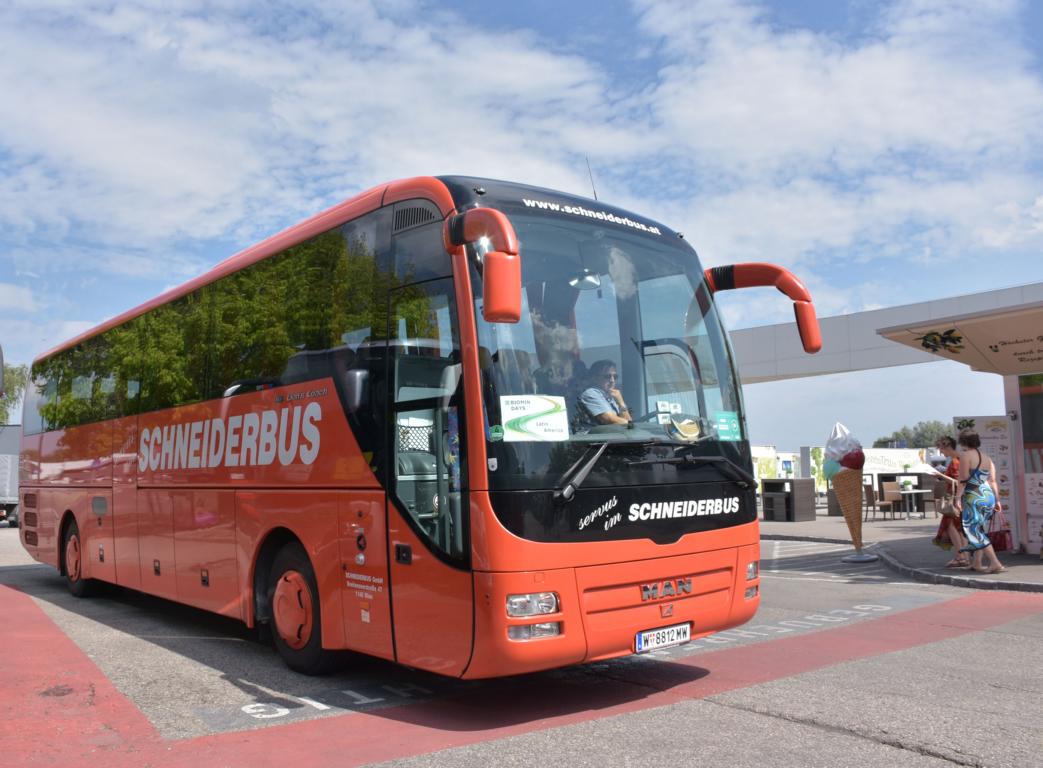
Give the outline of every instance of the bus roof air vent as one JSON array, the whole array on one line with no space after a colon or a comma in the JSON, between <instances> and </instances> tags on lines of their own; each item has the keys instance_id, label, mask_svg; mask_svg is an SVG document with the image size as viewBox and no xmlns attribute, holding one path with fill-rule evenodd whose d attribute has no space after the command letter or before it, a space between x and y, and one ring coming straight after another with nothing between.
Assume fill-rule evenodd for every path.
<instances>
[{"instance_id":1,"label":"bus roof air vent","mask_svg":"<svg viewBox=\"0 0 1043 768\"><path fill-rule=\"evenodd\" d=\"M413 200L396 205L394 213L394 233L396 234L402 231L438 220L441 218L434 206L423 201Z\"/></svg>"}]
</instances>

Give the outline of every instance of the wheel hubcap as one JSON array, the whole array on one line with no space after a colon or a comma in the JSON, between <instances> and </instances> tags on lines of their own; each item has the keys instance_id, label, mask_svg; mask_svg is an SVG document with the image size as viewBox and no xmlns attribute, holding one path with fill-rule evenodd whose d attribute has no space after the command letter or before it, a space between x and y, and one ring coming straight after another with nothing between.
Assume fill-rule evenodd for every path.
<instances>
[{"instance_id":1,"label":"wheel hubcap","mask_svg":"<svg viewBox=\"0 0 1043 768\"><path fill-rule=\"evenodd\" d=\"M79 580L81 560L80 555L80 547L77 534L73 534L69 539L66 546L66 572L70 581L75 582Z\"/></svg>"},{"instance_id":2,"label":"wheel hubcap","mask_svg":"<svg viewBox=\"0 0 1043 768\"><path fill-rule=\"evenodd\" d=\"M304 647L310 639L313 621L313 608L310 591L304 577L296 571L286 571L276 584L273 602L274 621L279 635L290 648L297 650Z\"/></svg>"}]
</instances>

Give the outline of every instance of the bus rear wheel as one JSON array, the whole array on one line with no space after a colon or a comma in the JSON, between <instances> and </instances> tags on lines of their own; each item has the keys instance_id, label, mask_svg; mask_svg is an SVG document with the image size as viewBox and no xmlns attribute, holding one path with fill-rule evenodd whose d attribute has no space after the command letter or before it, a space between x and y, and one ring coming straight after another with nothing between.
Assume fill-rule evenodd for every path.
<instances>
[{"instance_id":1,"label":"bus rear wheel","mask_svg":"<svg viewBox=\"0 0 1043 768\"><path fill-rule=\"evenodd\" d=\"M62 540L62 570L69 592L76 597L86 597L91 593L93 586L93 581L83 577L83 552L77 524L75 519L71 519L65 528Z\"/></svg>"},{"instance_id":2,"label":"bus rear wheel","mask_svg":"<svg viewBox=\"0 0 1043 768\"><path fill-rule=\"evenodd\" d=\"M314 571L303 547L295 542L286 545L276 554L269 577L269 594L271 621L271 632L277 650L289 668L302 674L317 675L329 672L335 658L333 653L321 647L321 609Z\"/></svg>"}]
</instances>

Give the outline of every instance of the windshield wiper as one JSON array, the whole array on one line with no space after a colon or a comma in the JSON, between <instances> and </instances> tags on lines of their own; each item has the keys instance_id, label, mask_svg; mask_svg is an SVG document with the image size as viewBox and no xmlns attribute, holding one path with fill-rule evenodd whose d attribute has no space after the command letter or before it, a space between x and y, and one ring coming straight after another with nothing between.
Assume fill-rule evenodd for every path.
<instances>
[{"instance_id":1,"label":"windshield wiper","mask_svg":"<svg viewBox=\"0 0 1043 768\"><path fill-rule=\"evenodd\" d=\"M738 480L748 488L753 488L757 485L755 477L738 464L724 456L695 455L691 453L686 453L682 455L675 455L671 457L637 460L627 462L629 466L634 466L658 464L698 464L707 463L720 465L724 469L734 478Z\"/></svg>"},{"instance_id":2,"label":"windshield wiper","mask_svg":"<svg viewBox=\"0 0 1043 768\"><path fill-rule=\"evenodd\" d=\"M584 481L607 448L610 442L599 443L596 451L587 458L590 450L589 446L582 456L564 474L561 479L562 486L554 491L554 500L571 501L574 496L575 492Z\"/></svg>"}]
</instances>

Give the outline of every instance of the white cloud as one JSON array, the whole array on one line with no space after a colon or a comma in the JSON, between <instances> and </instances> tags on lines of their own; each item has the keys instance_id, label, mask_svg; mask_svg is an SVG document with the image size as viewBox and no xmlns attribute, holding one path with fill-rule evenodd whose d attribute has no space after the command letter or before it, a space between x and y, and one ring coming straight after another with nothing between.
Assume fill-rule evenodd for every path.
<instances>
[{"instance_id":1,"label":"white cloud","mask_svg":"<svg viewBox=\"0 0 1043 768\"><path fill-rule=\"evenodd\" d=\"M1020 4L1013 2L898 2L881 7L874 24L855 37L774 26L770 6L735 0L634 0L638 20L602 45L641 49L658 70L648 82L597 64L570 46L526 32L492 32L479 20L419 1L257 4L246 0L211 2L12 0L0 7L0 215L1 269L58 280L79 271L156 281L156 290L201 271L206 264L287 225L375 183L402 176L457 172L507 178L589 194L584 156L589 154L601 196L684 230L707 264L770 259L795 270L811 287L823 314L915 300L926 285L939 294L961 292L959 271L938 268L987 252L994 282L1043 279L1043 271L1002 273L1008 249L1043 245L1043 85L1020 38ZM727 318L747 326L789 317L789 303L733 295L725 301ZM65 310L75 317L111 315L127 307L110 295L103 302Z\"/></svg>"},{"instance_id":2,"label":"white cloud","mask_svg":"<svg viewBox=\"0 0 1043 768\"><path fill-rule=\"evenodd\" d=\"M420 173L463 172L517 178L585 193L589 189L580 155L590 154L611 197L645 211L674 211L701 243L722 243L727 251L701 245L711 261L765 242L792 262L823 247L842 246L921 218L964 221L936 195L885 199L885 188L905 182L919 190L948 183L971 194L987 174L1019 187L1018 196L978 202L976 238L990 247L1009 242L1000 205L1028 207L1042 191L1038 177L1012 179L1043 138L1043 88L1005 32L1018 10L1012 5L902 3L883 13L874 32L854 44L806 31L776 32L766 8L738 2L639 1L640 32L662 41L658 82L620 91L611 74L576 55L559 54L529 33L491 34L470 20L402 2L394 5L291 3L259 13L249 2L167 4L140 0L113 6L107 4L13 3L0 22L0 76L12 86L0 108L0 143L19 163L0 187L0 226L26 237L76 228L103 242L126 243L129 238L207 238L231 232L246 242L380 180ZM693 205L670 205L673 186Z\"/></svg>"},{"instance_id":3,"label":"white cloud","mask_svg":"<svg viewBox=\"0 0 1043 768\"><path fill-rule=\"evenodd\" d=\"M452 171L531 177L564 187L586 186L563 158L580 146L635 150L641 139L630 130L613 127L603 74L580 58L549 53L524 35L489 35L462 22L424 26L380 16L371 4L357 1L348 7L304 2L289 4L262 26L252 4L232 2L198 6L139 2L110 5L16 4L0 14L0 78L11 85L0 105L0 145L21 162L21 170L0 187L0 198L23 200L0 215L0 224L25 237L76 226L104 242L125 242L129 238L207 238L231 231L251 239L386 178Z\"/></svg>"},{"instance_id":4,"label":"white cloud","mask_svg":"<svg viewBox=\"0 0 1043 768\"><path fill-rule=\"evenodd\" d=\"M748 4L678 0L643 0L642 29L661 38L676 60L663 70L652 102L665 133L701 161L732 176L763 178L777 174L879 172L882 167L908 172L924 162L941 168L954 163L958 174L1036 152L1042 132L1043 87L1001 26L1015 24L1017 6L950 3L926 10L923 4L902 4L887 14L876 34L847 46L826 34L772 31L767 14Z\"/></svg>"},{"instance_id":5,"label":"white cloud","mask_svg":"<svg viewBox=\"0 0 1043 768\"><path fill-rule=\"evenodd\" d=\"M28 364L39 355L88 330L96 325L95 321L48 318L42 319L32 319L21 316L16 316L12 318L4 317L0 326L0 343L3 347L6 363L11 364Z\"/></svg>"},{"instance_id":6,"label":"white cloud","mask_svg":"<svg viewBox=\"0 0 1043 768\"><path fill-rule=\"evenodd\" d=\"M898 2L883 7L875 25L853 40L832 33L776 29L770 8L759 3L722 0L639 0L641 30L659 40L666 58L648 102L664 161L657 166L661 176L681 185L684 175L694 180L685 199L672 198L664 206L709 264L770 260L795 270L815 291L820 309L855 310L877 303L892 304L966 291L968 271L939 268L944 263L975 269L982 258L991 263L976 284L986 287L1043 279L1043 266L1029 255L1043 244L1043 179L1038 172L1043 153L1043 83L1020 39L1020 2ZM727 318L748 325L784 319L789 309L729 296Z\"/></svg>"},{"instance_id":7,"label":"white cloud","mask_svg":"<svg viewBox=\"0 0 1043 768\"><path fill-rule=\"evenodd\" d=\"M1020 244L1038 237L1043 233L1043 195L1035 199L1031 205L1023 206L1012 200L995 205L994 212L999 222L990 226L983 225L978 234L982 243L992 248L1004 248Z\"/></svg>"},{"instance_id":8,"label":"white cloud","mask_svg":"<svg viewBox=\"0 0 1043 768\"><path fill-rule=\"evenodd\" d=\"M37 311L39 306L30 289L21 286L0 282L0 314L5 315L17 313L31 313Z\"/></svg>"}]
</instances>

